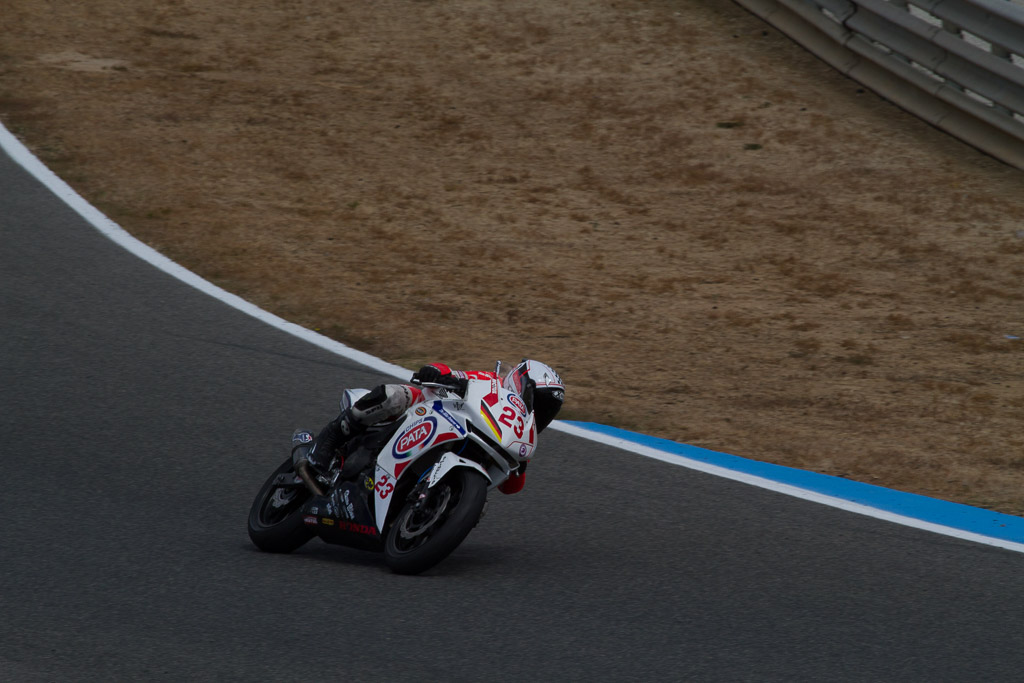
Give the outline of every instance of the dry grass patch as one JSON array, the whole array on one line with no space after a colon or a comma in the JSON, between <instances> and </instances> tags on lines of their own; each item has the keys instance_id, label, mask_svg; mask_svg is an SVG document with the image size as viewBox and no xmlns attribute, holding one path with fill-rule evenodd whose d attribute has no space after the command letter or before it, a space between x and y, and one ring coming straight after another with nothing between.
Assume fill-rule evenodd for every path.
<instances>
[{"instance_id":1,"label":"dry grass patch","mask_svg":"<svg viewBox=\"0 0 1024 683\"><path fill-rule=\"evenodd\" d=\"M1005 336L1024 336L1020 313L1024 203L1021 177L864 92L729 2L490 2L327 4L304 0L249 3L245 13L213 0L132 6L110 0L52 8L29 0L10 0L0 69L0 116L67 179L134 233L181 263L288 317L407 367L439 358L457 365L489 367L495 358L543 357L564 372L570 388L567 416L605 422L734 453L1022 512L1019 424L1024 416L1020 343Z\"/></svg>"}]
</instances>

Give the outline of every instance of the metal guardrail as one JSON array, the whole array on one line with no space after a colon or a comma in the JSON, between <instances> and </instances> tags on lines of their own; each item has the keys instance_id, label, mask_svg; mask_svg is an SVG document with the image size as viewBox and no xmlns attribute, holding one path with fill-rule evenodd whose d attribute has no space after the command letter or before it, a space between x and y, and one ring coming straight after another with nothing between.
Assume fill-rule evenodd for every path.
<instances>
[{"instance_id":1,"label":"metal guardrail","mask_svg":"<svg viewBox=\"0 0 1024 683\"><path fill-rule=\"evenodd\" d=\"M1007 0L735 0L738 4L757 15L848 76L856 80L902 108L1008 164L1024 170L1024 8Z\"/></svg>"}]
</instances>

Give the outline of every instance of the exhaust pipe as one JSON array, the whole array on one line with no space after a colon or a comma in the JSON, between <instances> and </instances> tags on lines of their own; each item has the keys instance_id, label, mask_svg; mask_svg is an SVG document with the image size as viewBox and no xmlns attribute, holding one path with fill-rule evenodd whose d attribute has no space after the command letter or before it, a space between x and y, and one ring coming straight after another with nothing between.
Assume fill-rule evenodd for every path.
<instances>
[{"instance_id":1,"label":"exhaust pipe","mask_svg":"<svg viewBox=\"0 0 1024 683\"><path fill-rule=\"evenodd\" d=\"M305 431L296 431L292 438L292 460L295 471L312 493L319 496L324 496L326 492L319 484L310 468L307 455L314 438L311 432Z\"/></svg>"},{"instance_id":2,"label":"exhaust pipe","mask_svg":"<svg viewBox=\"0 0 1024 683\"><path fill-rule=\"evenodd\" d=\"M298 475L313 494L319 496L324 496L326 492L321 488L310 470L309 463L304 459L300 459L295 465L295 470Z\"/></svg>"}]
</instances>

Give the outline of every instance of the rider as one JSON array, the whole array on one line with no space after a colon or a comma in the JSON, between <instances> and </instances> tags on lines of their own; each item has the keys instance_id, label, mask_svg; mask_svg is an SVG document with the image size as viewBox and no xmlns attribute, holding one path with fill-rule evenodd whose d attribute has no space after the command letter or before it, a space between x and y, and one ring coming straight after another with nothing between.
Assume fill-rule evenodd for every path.
<instances>
[{"instance_id":1,"label":"rider","mask_svg":"<svg viewBox=\"0 0 1024 683\"><path fill-rule=\"evenodd\" d=\"M306 457L310 466L319 474L327 474L340 448L374 424L392 420L402 414L411 406L424 400L422 391L418 387L407 384L381 384L346 408L320 431ZM548 426L560 410L564 397L564 385L558 374L549 366L538 361L525 359L511 370L503 381L505 388L521 394L532 384L535 422L538 433ZM453 370L443 363L432 363L424 366L412 375L412 381L456 385L467 379L497 379L497 372ZM504 493L517 493L525 484L525 461L512 476L497 488Z\"/></svg>"}]
</instances>

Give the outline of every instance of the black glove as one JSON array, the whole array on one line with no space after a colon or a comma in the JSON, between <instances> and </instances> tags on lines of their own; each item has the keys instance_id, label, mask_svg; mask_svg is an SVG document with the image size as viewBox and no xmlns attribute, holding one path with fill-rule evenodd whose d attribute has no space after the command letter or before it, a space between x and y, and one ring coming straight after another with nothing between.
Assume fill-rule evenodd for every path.
<instances>
[{"instance_id":1,"label":"black glove","mask_svg":"<svg viewBox=\"0 0 1024 683\"><path fill-rule=\"evenodd\" d=\"M418 371L413 374L412 379L414 382L427 383L439 383L451 378L450 374L445 375L436 367L432 365L425 365Z\"/></svg>"}]
</instances>

